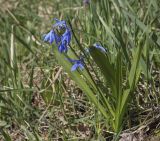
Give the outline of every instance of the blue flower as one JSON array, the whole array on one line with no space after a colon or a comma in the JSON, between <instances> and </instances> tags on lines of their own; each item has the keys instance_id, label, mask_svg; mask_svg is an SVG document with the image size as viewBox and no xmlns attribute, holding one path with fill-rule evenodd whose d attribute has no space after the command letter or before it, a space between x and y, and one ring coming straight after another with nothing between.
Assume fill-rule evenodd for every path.
<instances>
[{"instance_id":1,"label":"blue flower","mask_svg":"<svg viewBox=\"0 0 160 141\"><path fill-rule=\"evenodd\" d=\"M59 27L60 29L64 27L67 28L66 22L63 20L61 21L55 18L53 19L57 22L53 25L53 29L55 27Z\"/></svg>"},{"instance_id":2,"label":"blue flower","mask_svg":"<svg viewBox=\"0 0 160 141\"><path fill-rule=\"evenodd\" d=\"M61 38L62 43L67 45L67 47L70 43L71 39L71 32L69 28L66 28L66 30L64 34L62 36L62 40Z\"/></svg>"},{"instance_id":3,"label":"blue flower","mask_svg":"<svg viewBox=\"0 0 160 141\"><path fill-rule=\"evenodd\" d=\"M71 39L71 31L69 27L68 28L66 22L62 20L63 21L61 21L57 19L53 19L57 22L53 25L53 28L49 33L44 35L44 39L42 40L49 42L51 44L55 41L58 48L58 50L60 53L65 52L69 51L68 50L68 47L70 43ZM54 30L57 29L61 31L62 31L62 33L58 33Z\"/></svg>"},{"instance_id":4,"label":"blue flower","mask_svg":"<svg viewBox=\"0 0 160 141\"><path fill-rule=\"evenodd\" d=\"M49 33L44 35L44 39L42 40L49 42L51 45L55 39L54 32L52 29Z\"/></svg>"},{"instance_id":5,"label":"blue flower","mask_svg":"<svg viewBox=\"0 0 160 141\"><path fill-rule=\"evenodd\" d=\"M53 31L55 30L51 30L50 32L44 35L43 40L50 43L51 44L55 41L57 45L60 41L60 40L59 36Z\"/></svg>"},{"instance_id":6,"label":"blue flower","mask_svg":"<svg viewBox=\"0 0 160 141\"><path fill-rule=\"evenodd\" d=\"M74 71L78 69L79 67L81 70L84 69L83 59L76 60L72 59L67 59L72 63L73 63L75 64L71 67L71 71Z\"/></svg>"},{"instance_id":7,"label":"blue flower","mask_svg":"<svg viewBox=\"0 0 160 141\"><path fill-rule=\"evenodd\" d=\"M61 54L63 52L67 52L68 51L68 47L64 44L61 43L58 47L58 50Z\"/></svg>"},{"instance_id":8,"label":"blue flower","mask_svg":"<svg viewBox=\"0 0 160 141\"><path fill-rule=\"evenodd\" d=\"M104 53L108 52L107 51L106 49L99 44L98 43L94 43L96 44L92 45Z\"/></svg>"},{"instance_id":9,"label":"blue flower","mask_svg":"<svg viewBox=\"0 0 160 141\"><path fill-rule=\"evenodd\" d=\"M69 28L68 29L67 27L65 32L61 37L61 43L58 48L58 49L60 53L65 52L69 51L68 50L68 47L70 43L71 39L71 32Z\"/></svg>"}]
</instances>

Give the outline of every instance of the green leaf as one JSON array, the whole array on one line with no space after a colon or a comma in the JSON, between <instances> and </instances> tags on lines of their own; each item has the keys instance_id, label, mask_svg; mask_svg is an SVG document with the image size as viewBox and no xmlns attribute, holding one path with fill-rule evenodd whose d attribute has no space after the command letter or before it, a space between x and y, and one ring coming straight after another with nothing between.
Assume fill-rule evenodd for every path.
<instances>
[{"instance_id":1,"label":"green leaf","mask_svg":"<svg viewBox=\"0 0 160 141\"><path fill-rule=\"evenodd\" d=\"M107 55L106 54L102 52L98 49L93 46L91 46L90 49L90 53L93 59L99 68L103 75L105 79L107 84L112 87L112 90L115 95L114 91L115 81L115 79L114 68L112 64L111 64L109 59Z\"/></svg>"},{"instance_id":2,"label":"green leaf","mask_svg":"<svg viewBox=\"0 0 160 141\"><path fill-rule=\"evenodd\" d=\"M137 47L135 52L133 52L133 60L131 61L132 67L131 65L131 69L129 73L129 79L128 77L129 84L131 91L133 90L135 86L136 79L135 75L136 76L137 69L140 59L142 52L143 47L143 43L141 40L138 47Z\"/></svg>"}]
</instances>

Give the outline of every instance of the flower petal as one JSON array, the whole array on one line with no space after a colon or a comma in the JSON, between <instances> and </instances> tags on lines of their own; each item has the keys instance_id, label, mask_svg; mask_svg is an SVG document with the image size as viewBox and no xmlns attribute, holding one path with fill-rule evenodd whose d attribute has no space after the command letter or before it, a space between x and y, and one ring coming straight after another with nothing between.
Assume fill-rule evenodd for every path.
<instances>
[{"instance_id":1,"label":"flower petal","mask_svg":"<svg viewBox=\"0 0 160 141\"><path fill-rule=\"evenodd\" d=\"M74 63L78 60L70 59L72 58L68 58L66 59L72 63Z\"/></svg>"},{"instance_id":2,"label":"flower petal","mask_svg":"<svg viewBox=\"0 0 160 141\"><path fill-rule=\"evenodd\" d=\"M69 51L68 50L68 49L65 45L61 43L58 48L58 50L60 53L65 52Z\"/></svg>"},{"instance_id":3,"label":"flower petal","mask_svg":"<svg viewBox=\"0 0 160 141\"><path fill-rule=\"evenodd\" d=\"M82 64L80 64L78 65L81 70L85 68L84 67Z\"/></svg>"},{"instance_id":4,"label":"flower petal","mask_svg":"<svg viewBox=\"0 0 160 141\"><path fill-rule=\"evenodd\" d=\"M78 65L79 64L74 64L71 69L71 71L75 71L77 69Z\"/></svg>"},{"instance_id":5,"label":"flower petal","mask_svg":"<svg viewBox=\"0 0 160 141\"><path fill-rule=\"evenodd\" d=\"M105 53L106 53L106 49L99 44L98 43L94 43L96 44L92 45L101 51Z\"/></svg>"},{"instance_id":6,"label":"flower petal","mask_svg":"<svg viewBox=\"0 0 160 141\"><path fill-rule=\"evenodd\" d=\"M66 22L62 20L62 21L59 20L55 18L53 19L57 22L53 25L53 29L55 27L61 27L59 28L66 27L67 27Z\"/></svg>"},{"instance_id":7,"label":"flower petal","mask_svg":"<svg viewBox=\"0 0 160 141\"><path fill-rule=\"evenodd\" d=\"M54 31L52 29L49 33L45 34L43 38L45 38L43 40L50 43L51 45L55 39Z\"/></svg>"},{"instance_id":8,"label":"flower petal","mask_svg":"<svg viewBox=\"0 0 160 141\"><path fill-rule=\"evenodd\" d=\"M71 39L71 31L68 29L67 28L65 32L62 36L62 43L67 45L67 47L70 43Z\"/></svg>"}]
</instances>

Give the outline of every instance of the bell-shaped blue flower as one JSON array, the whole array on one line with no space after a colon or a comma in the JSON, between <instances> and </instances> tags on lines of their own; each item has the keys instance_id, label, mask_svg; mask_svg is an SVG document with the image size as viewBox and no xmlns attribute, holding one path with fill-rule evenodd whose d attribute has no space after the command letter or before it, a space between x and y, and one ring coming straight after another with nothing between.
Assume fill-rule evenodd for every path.
<instances>
[{"instance_id":1,"label":"bell-shaped blue flower","mask_svg":"<svg viewBox=\"0 0 160 141\"><path fill-rule=\"evenodd\" d=\"M69 28L66 28L66 30L64 34L62 35L61 39L62 43L67 45L67 47L70 43L71 39L71 32Z\"/></svg>"},{"instance_id":2,"label":"bell-shaped blue flower","mask_svg":"<svg viewBox=\"0 0 160 141\"><path fill-rule=\"evenodd\" d=\"M54 32L52 29L50 32L44 35L43 40L50 43L51 45L55 39Z\"/></svg>"},{"instance_id":3,"label":"bell-shaped blue flower","mask_svg":"<svg viewBox=\"0 0 160 141\"><path fill-rule=\"evenodd\" d=\"M62 20L63 21L61 21L57 19L53 19L57 22L53 25L53 28L48 34L44 35L44 39L42 40L49 42L51 44L55 41L57 46L60 53L65 52L69 51L68 50L68 47L70 43L71 39L71 31L69 27L67 26L66 22ZM57 29L63 32L63 33L64 34L60 33L55 32L55 28L56 29L59 28Z\"/></svg>"},{"instance_id":4,"label":"bell-shaped blue flower","mask_svg":"<svg viewBox=\"0 0 160 141\"><path fill-rule=\"evenodd\" d=\"M61 43L58 48L58 49L60 53L65 52L69 51L68 50L68 47L70 43L71 39L71 32L69 28L68 29L67 27L65 32L61 37Z\"/></svg>"},{"instance_id":5,"label":"bell-shaped blue flower","mask_svg":"<svg viewBox=\"0 0 160 141\"><path fill-rule=\"evenodd\" d=\"M106 53L108 51L98 43L95 43L93 46L100 50L101 52Z\"/></svg>"},{"instance_id":6,"label":"bell-shaped blue flower","mask_svg":"<svg viewBox=\"0 0 160 141\"><path fill-rule=\"evenodd\" d=\"M66 53L68 51L68 47L64 44L61 43L58 47L58 50L61 54L62 52Z\"/></svg>"},{"instance_id":7,"label":"bell-shaped blue flower","mask_svg":"<svg viewBox=\"0 0 160 141\"><path fill-rule=\"evenodd\" d=\"M50 32L44 35L43 40L50 43L51 44L55 41L58 46L59 41L60 43L60 37L53 31L55 30L51 30Z\"/></svg>"},{"instance_id":8,"label":"bell-shaped blue flower","mask_svg":"<svg viewBox=\"0 0 160 141\"><path fill-rule=\"evenodd\" d=\"M71 63L75 63L74 64L71 68L71 71L74 71L78 69L79 67L81 70L85 68L84 67L83 60L82 59L76 60L72 59L68 59Z\"/></svg>"}]
</instances>

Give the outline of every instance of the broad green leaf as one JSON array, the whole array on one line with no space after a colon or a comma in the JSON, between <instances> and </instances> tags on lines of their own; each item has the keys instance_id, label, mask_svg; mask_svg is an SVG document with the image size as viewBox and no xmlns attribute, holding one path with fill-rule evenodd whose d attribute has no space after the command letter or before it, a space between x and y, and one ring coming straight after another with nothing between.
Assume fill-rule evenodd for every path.
<instances>
[{"instance_id":1,"label":"broad green leaf","mask_svg":"<svg viewBox=\"0 0 160 141\"><path fill-rule=\"evenodd\" d=\"M110 62L108 56L104 53L102 52L98 49L93 46L91 46L90 49L90 53L93 59L97 65L104 76L106 81L110 84L110 85L114 83L115 79L114 74L114 68Z\"/></svg>"}]
</instances>

